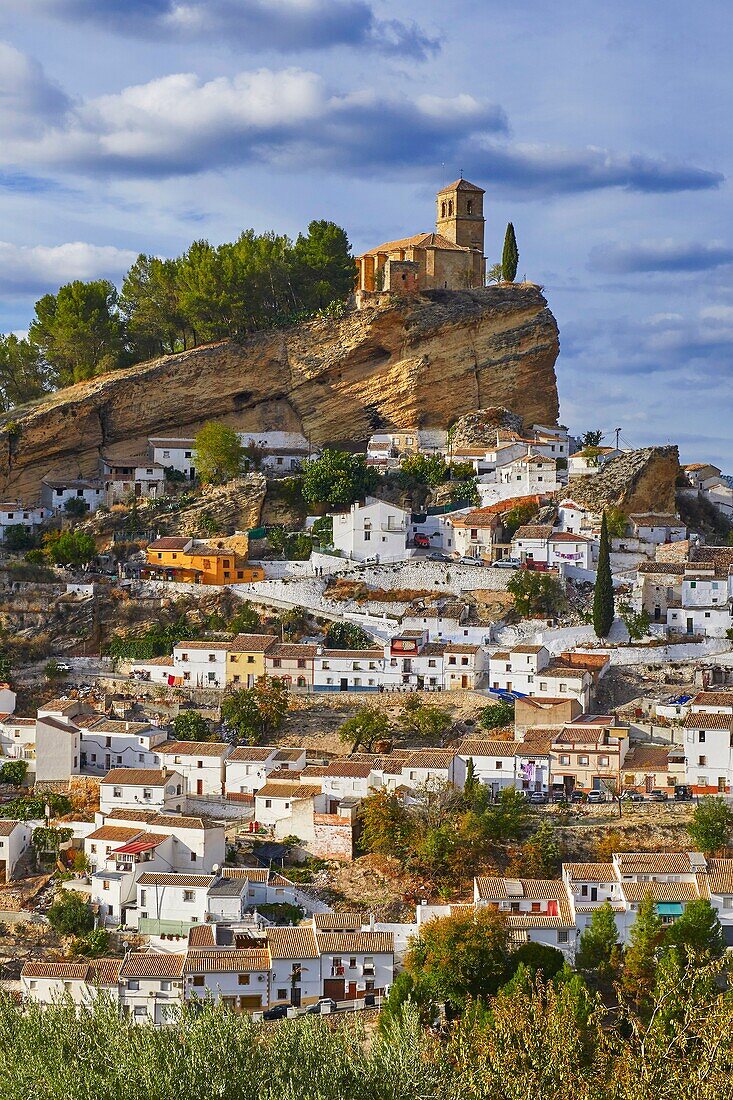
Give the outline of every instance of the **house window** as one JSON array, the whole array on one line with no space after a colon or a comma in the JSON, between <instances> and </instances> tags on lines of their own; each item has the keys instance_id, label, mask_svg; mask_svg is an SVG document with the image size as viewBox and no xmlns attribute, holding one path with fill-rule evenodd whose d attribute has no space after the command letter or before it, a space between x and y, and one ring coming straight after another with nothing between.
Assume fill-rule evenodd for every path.
<instances>
[{"instance_id":1,"label":"house window","mask_svg":"<svg viewBox=\"0 0 733 1100\"><path fill-rule=\"evenodd\" d=\"M283 988L277 990L277 1000L283 1000L287 998L287 990Z\"/></svg>"},{"instance_id":2,"label":"house window","mask_svg":"<svg viewBox=\"0 0 733 1100\"><path fill-rule=\"evenodd\" d=\"M279 658L273 658L273 667L278 668L282 667L282 660Z\"/></svg>"},{"instance_id":3,"label":"house window","mask_svg":"<svg viewBox=\"0 0 733 1100\"><path fill-rule=\"evenodd\" d=\"M706 739L706 732L704 731L699 731L699 736L698 734L700 744L705 743Z\"/></svg>"},{"instance_id":4,"label":"house window","mask_svg":"<svg viewBox=\"0 0 733 1100\"><path fill-rule=\"evenodd\" d=\"M265 807L267 808L271 808L272 806L272 800L270 799L266 799L265 802Z\"/></svg>"},{"instance_id":5,"label":"house window","mask_svg":"<svg viewBox=\"0 0 733 1100\"><path fill-rule=\"evenodd\" d=\"M191 890L183 890L183 901L187 903L191 903L195 901L195 891Z\"/></svg>"},{"instance_id":6,"label":"house window","mask_svg":"<svg viewBox=\"0 0 733 1100\"><path fill-rule=\"evenodd\" d=\"M700 755L698 759L698 765L701 766L706 766L707 760L706 761L706 756L702 755Z\"/></svg>"},{"instance_id":7,"label":"house window","mask_svg":"<svg viewBox=\"0 0 733 1100\"><path fill-rule=\"evenodd\" d=\"M580 766L588 766L589 762L589 756L578 756L578 762Z\"/></svg>"},{"instance_id":8,"label":"house window","mask_svg":"<svg viewBox=\"0 0 733 1100\"><path fill-rule=\"evenodd\" d=\"M558 930L558 943L567 944L569 940L569 934L567 930Z\"/></svg>"},{"instance_id":9,"label":"house window","mask_svg":"<svg viewBox=\"0 0 733 1100\"><path fill-rule=\"evenodd\" d=\"M146 905L146 890L140 889L138 896L139 904L143 906Z\"/></svg>"},{"instance_id":10,"label":"house window","mask_svg":"<svg viewBox=\"0 0 733 1100\"><path fill-rule=\"evenodd\" d=\"M241 986L250 984L250 974L238 974L238 984Z\"/></svg>"},{"instance_id":11,"label":"house window","mask_svg":"<svg viewBox=\"0 0 733 1100\"><path fill-rule=\"evenodd\" d=\"M205 979L203 975L194 975L192 983L194 987L203 987L205 984Z\"/></svg>"},{"instance_id":12,"label":"house window","mask_svg":"<svg viewBox=\"0 0 733 1100\"><path fill-rule=\"evenodd\" d=\"M140 986L139 980L134 979L132 980L128 980L127 984L127 988L132 991L136 991L139 990Z\"/></svg>"},{"instance_id":13,"label":"house window","mask_svg":"<svg viewBox=\"0 0 733 1100\"><path fill-rule=\"evenodd\" d=\"M114 787L113 790L113 797L116 798L121 798L122 796L122 789L119 787Z\"/></svg>"}]
</instances>

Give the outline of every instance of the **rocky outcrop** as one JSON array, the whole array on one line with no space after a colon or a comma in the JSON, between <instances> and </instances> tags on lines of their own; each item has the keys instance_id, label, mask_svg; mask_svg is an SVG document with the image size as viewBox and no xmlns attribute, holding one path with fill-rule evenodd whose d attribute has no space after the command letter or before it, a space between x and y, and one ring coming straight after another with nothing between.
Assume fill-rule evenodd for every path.
<instances>
[{"instance_id":1,"label":"rocky outcrop","mask_svg":"<svg viewBox=\"0 0 733 1100\"><path fill-rule=\"evenodd\" d=\"M512 411L501 406L495 406L490 408L467 413L460 417L454 426L453 443L455 448L465 448L477 446L491 446L496 444L496 430L504 430L521 433L523 429L522 417Z\"/></svg>"},{"instance_id":2,"label":"rocky outcrop","mask_svg":"<svg viewBox=\"0 0 733 1100\"><path fill-rule=\"evenodd\" d=\"M593 512L601 512L604 508L617 507L627 515L652 512L675 514L675 483L680 471L678 448L674 446L646 448L625 453L606 463L593 475L571 479L566 495Z\"/></svg>"},{"instance_id":3,"label":"rocky outcrop","mask_svg":"<svg viewBox=\"0 0 733 1100\"><path fill-rule=\"evenodd\" d=\"M385 295L372 307L286 329L257 334L240 344L225 342L166 357L73 386L10 414L0 435L0 492L32 501L43 476L88 476L96 472L99 454L107 449L139 453L149 435L192 434L207 420L216 419L243 430L302 431L318 444L365 440L377 427L447 427L459 415L493 405L504 405L528 422L556 423L558 400L554 366L559 348L557 325L538 286L524 284L458 292L432 291L406 299Z\"/></svg>"}]
</instances>

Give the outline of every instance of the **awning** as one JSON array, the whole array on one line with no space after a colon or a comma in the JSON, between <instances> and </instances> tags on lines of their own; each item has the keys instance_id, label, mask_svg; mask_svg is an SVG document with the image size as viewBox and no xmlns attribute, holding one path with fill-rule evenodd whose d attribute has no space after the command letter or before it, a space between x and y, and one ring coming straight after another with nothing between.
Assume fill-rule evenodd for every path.
<instances>
[{"instance_id":1,"label":"awning","mask_svg":"<svg viewBox=\"0 0 733 1100\"><path fill-rule=\"evenodd\" d=\"M683 912L683 905L678 902L659 902L656 906L659 916L681 916Z\"/></svg>"}]
</instances>

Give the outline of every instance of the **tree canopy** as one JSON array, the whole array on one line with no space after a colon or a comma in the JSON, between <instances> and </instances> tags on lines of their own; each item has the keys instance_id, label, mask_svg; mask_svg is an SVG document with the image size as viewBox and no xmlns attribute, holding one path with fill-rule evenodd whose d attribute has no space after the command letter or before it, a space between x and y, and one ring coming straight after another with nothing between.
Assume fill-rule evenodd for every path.
<instances>
[{"instance_id":1,"label":"tree canopy","mask_svg":"<svg viewBox=\"0 0 733 1100\"><path fill-rule=\"evenodd\" d=\"M310 504L324 505L334 508L346 507L358 500L362 499L375 488L379 476L366 465L366 455L334 450L326 448L318 459L308 461L303 464L303 494Z\"/></svg>"},{"instance_id":2,"label":"tree canopy","mask_svg":"<svg viewBox=\"0 0 733 1100\"><path fill-rule=\"evenodd\" d=\"M688 826L688 832L697 849L710 856L728 845L733 831L733 811L722 798L711 796L703 796L695 807L691 821Z\"/></svg>"},{"instance_id":3,"label":"tree canopy","mask_svg":"<svg viewBox=\"0 0 733 1100\"><path fill-rule=\"evenodd\" d=\"M198 476L203 482L217 484L233 479L241 472L245 451L239 436L235 430L221 423L210 421L204 425L195 437L195 463Z\"/></svg>"}]
</instances>

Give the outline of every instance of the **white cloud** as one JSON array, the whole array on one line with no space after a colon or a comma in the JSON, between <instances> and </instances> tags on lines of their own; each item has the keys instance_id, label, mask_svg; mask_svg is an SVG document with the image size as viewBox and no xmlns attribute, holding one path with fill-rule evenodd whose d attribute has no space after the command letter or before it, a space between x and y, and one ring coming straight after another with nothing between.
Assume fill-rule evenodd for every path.
<instances>
[{"instance_id":1,"label":"white cloud","mask_svg":"<svg viewBox=\"0 0 733 1100\"><path fill-rule=\"evenodd\" d=\"M117 282L136 257L136 253L111 246L100 246L78 241L54 246L22 246L0 241L0 292L10 296L17 295L41 294L56 290L58 286L76 280L87 280L97 278L108 278Z\"/></svg>"},{"instance_id":2,"label":"white cloud","mask_svg":"<svg viewBox=\"0 0 733 1100\"><path fill-rule=\"evenodd\" d=\"M40 64L7 43L0 41L0 135L8 137L39 133L49 123L60 121L70 105L70 101L63 91L47 78Z\"/></svg>"}]
</instances>

